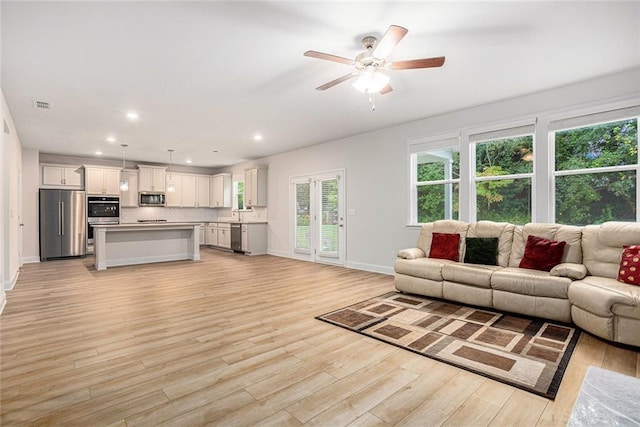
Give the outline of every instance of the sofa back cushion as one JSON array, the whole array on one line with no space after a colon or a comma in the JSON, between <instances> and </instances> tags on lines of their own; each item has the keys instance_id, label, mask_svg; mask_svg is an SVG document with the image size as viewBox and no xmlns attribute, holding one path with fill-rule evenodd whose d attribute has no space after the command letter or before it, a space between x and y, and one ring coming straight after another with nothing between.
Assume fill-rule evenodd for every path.
<instances>
[{"instance_id":1,"label":"sofa back cushion","mask_svg":"<svg viewBox=\"0 0 640 427\"><path fill-rule=\"evenodd\" d=\"M458 253L459 254L458 259L463 260L463 250L465 243L465 239L469 225L468 223L455 220L440 220L431 223L427 223L422 226L419 236L418 235L417 247L423 250L425 254L429 254L431 249L432 237L433 232L442 233L451 233L460 234L460 239Z\"/></svg>"},{"instance_id":2,"label":"sofa back cushion","mask_svg":"<svg viewBox=\"0 0 640 427\"><path fill-rule=\"evenodd\" d=\"M497 265L504 267L508 267L510 253L512 248L513 238L515 228L514 224L500 222L484 221L469 224L467 235L469 237L489 238L498 237L498 261Z\"/></svg>"},{"instance_id":3,"label":"sofa back cushion","mask_svg":"<svg viewBox=\"0 0 640 427\"><path fill-rule=\"evenodd\" d=\"M624 246L635 245L640 244L640 223L630 222L607 222L601 225L589 225L584 227L582 245L584 263L590 275L601 276L617 279L620 266L622 252Z\"/></svg>"},{"instance_id":4,"label":"sofa back cushion","mask_svg":"<svg viewBox=\"0 0 640 427\"><path fill-rule=\"evenodd\" d=\"M523 257L526 244L529 235L557 241L565 241L566 243L562 262L582 264L583 260L581 241L582 237L582 227L558 224L536 223L529 223L522 226L516 226L514 230L513 244L509 260L509 267L518 267Z\"/></svg>"}]
</instances>

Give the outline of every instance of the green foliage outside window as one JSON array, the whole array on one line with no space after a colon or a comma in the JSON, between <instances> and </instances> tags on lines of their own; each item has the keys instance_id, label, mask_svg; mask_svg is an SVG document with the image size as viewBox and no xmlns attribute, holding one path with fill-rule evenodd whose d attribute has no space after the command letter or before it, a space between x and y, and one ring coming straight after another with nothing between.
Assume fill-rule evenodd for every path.
<instances>
[{"instance_id":1,"label":"green foliage outside window","mask_svg":"<svg viewBox=\"0 0 640 427\"><path fill-rule=\"evenodd\" d=\"M636 172L631 170L600 173L587 173L556 177L556 222L578 225L597 224L612 220L636 221ZM637 164L638 137L637 120L632 119L555 132L555 148L556 170L561 171Z\"/></svg>"}]
</instances>

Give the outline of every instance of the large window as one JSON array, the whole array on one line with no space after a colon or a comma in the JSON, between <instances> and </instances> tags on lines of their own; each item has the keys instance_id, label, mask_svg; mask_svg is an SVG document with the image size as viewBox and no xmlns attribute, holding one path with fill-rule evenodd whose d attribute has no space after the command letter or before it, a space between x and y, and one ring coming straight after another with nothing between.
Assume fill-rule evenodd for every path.
<instances>
[{"instance_id":1,"label":"large window","mask_svg":"<svg viewBox=\"0 0 640 427\"><path fill-rule=\"evenodd\" d=\"M638 122L637 117L623 120L613 121L566 129L559 129L552 132L555 149L555 217L557 222L578 225L597 224L612 220L635 221L637 217L638 130ZM551 127L558 127L572 123L558 123Z\"/></svg>"},{"instance_id":2,"label":"large window","mask_svg":"<svg viewBox=\"0 0 640 427\"><path fill-rule=\"evenodd\" d=\"M533 125L471 135L469 140L475 143L475 176L476 220L487 220L520 224L531 222L532 214L533 143Z\"/></svg>"},{"instance_id":3,"label":"large window","mask_svg":"<svg viewBox=\"0 0 640 427\"><path fill-rule=\"evenodd\" d=\"M436 142L432 146L444 146L453 144L453 146L426 151L426 146L414 146L411 160L412 164L412 198L414 202L414 223L424 223L442 219L458 219L459 207L459 191L460 157L458 145L458 137Z\"/></svg>"}]
</instances>

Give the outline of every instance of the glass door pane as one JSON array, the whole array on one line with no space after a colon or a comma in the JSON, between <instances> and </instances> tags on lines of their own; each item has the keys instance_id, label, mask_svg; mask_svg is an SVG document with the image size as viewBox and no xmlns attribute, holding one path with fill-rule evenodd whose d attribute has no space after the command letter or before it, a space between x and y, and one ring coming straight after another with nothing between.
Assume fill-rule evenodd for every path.
<instances>
[{"instance_id":1,"label":"glass door pane","mask_svg":"<svg viewBox=\"0 0 640 427\"><path fill-rule=\"evenodd\" d=\"M311 246L310 217L310 184L307 180L307 182L294 183L295 189L295 251L301 253L310 253Z\"/></svg>"},{"instance_id":2,"label":"glass door pane","mask_svg":"<svg viewBox=\"0 0 640 427\"><path fill-rule=\"evenodd\" d=\"M320 184L321 196L320 241L320 253L322 256L338 258L340 250L339 243L339 230L340 226L339 203L339 182L337 178L318 181Z\"/></svg>"}]
</instances>

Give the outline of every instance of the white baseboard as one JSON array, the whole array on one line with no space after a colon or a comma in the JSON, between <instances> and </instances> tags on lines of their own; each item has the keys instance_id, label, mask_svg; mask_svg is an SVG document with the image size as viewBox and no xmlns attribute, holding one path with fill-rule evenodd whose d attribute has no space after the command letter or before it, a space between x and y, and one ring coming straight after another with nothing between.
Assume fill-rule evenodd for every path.
<instances>
[{"instance_id":1,"label":"white baseboard","mask_svg":"<svg viewBox=\"0 0 640 427\"><path fill-rule=\"evenodd\" d=\"M273 250L272 249L268 249L267 252L267 254L275 256L288 258L292 258L290 253L289 252Z\"/></svg>"},{"instance_id":2,"label":"white baseboard","mask_svg":"<svg viewBox=\"0 0 640 427\"><path fill-rule=\"evenodd\" d=\"M35 263L39 263L40 262L40 258L36 256L37 257L23 257L22 260L23 264Z\"/></svg>"},{"instance_id":3,"label":"white baseboard","mask_svg":"<svg viewBox=\"0 0 640 427\"><path fill-rule=\"evenodd\" d=\"M393 267L383 266L371 264L355 262L347 262L345 266L348 268L378 273L389 275L394 275Z\"/></svg>"},{"instance_id":4,"label":"white baseboard","mask_svg":"<svg viewBox=\"0 0 640 427\"><path fill-rule=\"evenodd\" d=\"M347 262L344 266L346 268L360 270L389 275L394 275L393 267L383 266L371 264L355 262ZM305 258L293 256L288 252L272 250L271 249L267 251L269 255L282 257L304 261L311 261Z\"/></svg>"},{"instance_id":5,"label":"white baseboard","mask_svg":"<svg viewBox=\"0 0 640 427\"><path fill-rule=\"evenodd\" d=\"M6 296L4 292L0 292L0 315L1 315L6 305Z\"/></svg>"},{"instance_id":6,"label":"white baseboard","mask_svg":"<svg viewBox=\"0 0 640 427\"><path fill-rule=\"evenodd\" d=\"M17 281L19 275L19 271L20 270L16 271L14 276L8 280L4 282L4 286L3 286L5 290L12 290L14 287Z\"/></svg>"}]
</instances>

